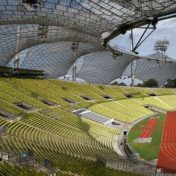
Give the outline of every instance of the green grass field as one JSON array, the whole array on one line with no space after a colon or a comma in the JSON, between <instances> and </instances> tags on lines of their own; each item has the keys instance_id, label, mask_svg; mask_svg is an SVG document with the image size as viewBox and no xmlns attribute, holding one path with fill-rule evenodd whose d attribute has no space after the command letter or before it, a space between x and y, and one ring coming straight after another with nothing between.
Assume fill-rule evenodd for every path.
<instances>
[{"instance_id":1,"label":"green grass field","mask_svg":"<svg viewBox=\"0 0 176 176\"><path fill-rule=\"evenodd\" d=\"M163 114L159 114L159 115L152 116L154 117L158 116L161 118L159 118L152 134L152 142L150 143L145 143L141 144L135 143L135 139L140 135L142 127L144 127L147 123L150 118L150 117L140 122L133 127L130 131L128 135L128 142L133 149L138 153L140 154L140 157L146 160L150 161L156 159L157 159L160 147L160 145L162 137L162 133L164 126L165 119L165 115Z\"/></svg>"}]
</instances>

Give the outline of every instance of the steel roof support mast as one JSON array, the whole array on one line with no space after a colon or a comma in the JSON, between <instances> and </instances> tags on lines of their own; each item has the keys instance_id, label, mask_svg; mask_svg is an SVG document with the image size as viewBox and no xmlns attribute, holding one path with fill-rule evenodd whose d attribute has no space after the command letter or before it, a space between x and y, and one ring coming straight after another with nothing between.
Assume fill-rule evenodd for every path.
<instances>
[{"instance_id":1,"label":"steel roof support mast","mask_svg":"<svg viewBox=\"0 0 176 176\"><path fill-rule=\"evenodd\" d=\"M16 56L14 58L14 69L18 69L20 66L20 59L19 52L20 36L21 28L19 24L17 27L16 42ZM37 9L41 3L42 0L21 0L20 3L22 6L20 7L24 6L28 11L33 11ZM20 25L21 13L21 8L18 14L18 18L19 22Z\"/></svg>"},{"instance_id":2,"label":"steel roof support mast","mask_svg":"<svg viewBox=\"0 0 176 176\"><path fill-rule=\"evenodd\" d=\"M152 19L154 20L149 20L148 19L147 24L146 26L138 27L134 28L137 29L144 29L144 30L140 37L136 43L137 44L134 44L134 40L133 27L127 26L120 26L122 27L118 29L117 33L125 34L127 31L131 30L130 38L131 42L131 49L130 49L132 53L138 54L138 52L136 51L145 41L156 29L156 25L158 21L157 19ZM115 34L111 33L108 37L103 37L102 35L103 42L104 40L103 46L108 47L113 53L113 57L119 56L119 52L118 54L107 42L113 38L111 37L115 37ZM134 86L135 74L135 68L134 70L135 64L133 60L131 63L131 79L132 84L130 85ZM152 31L149 31L150 30ZM120 54L121 56L121 53Z\"/></svg>"},{"instance_id":3,"label":"steel roof support mast","mask_svg":"<svg viewBox=\"0 0 176 176\"><path fill-rule=\"evenodd\" d=\"M20 25L18 25L17 28L16 41L16 53L17 53L15 57L14 58L14 69L18 69L19 67L19 44L20 30Z\"/></svg>"},{"instance_id":4,"label":"steel roof support mast","mask_svg":"<svg viewBox=\"0 0 176 176\"><path fill-rule=\"evenodd\" d=\"M131 86L134 86L135 76L135 70L134 65L134 61L132 61L131 64ZM129 37L131 41L131 51L135 50L134 49L134 42L133 33L133 29L131 29L131 33L130 33Z\"/></svg>"},{"instance_id":5,"label":"steel roof support mast","mask_svg":"<svg viewBox=\"0 0 176 176\"><path fill-rule=\"evenodd\" d=\"M77 54L79 43L75 42L76 43L72 43L71 48L71 49L73 53L73 64L72 77L72 81L76 81L76 62Z\"/></svg>"},{"instance_id":6,"label":"steel roof support mast","mask_svg":"<svg viewBox=\"0 0 176 176\"><path fill-rule=\"evenodd\" d=\"M14 58L14 69L18 69L20 65L19 49L20 36L21 28L19 24L17 27L16 38L16 56ZM18 13L18 19L20 25L21 14L21 8L20 11ZM22 4L22 1L20 1L20 4Z\"/></svg>"},{"instance_id":7,"label":"steel roof support mast","mask_svg":"<svg viewBox=\"0 0 176 176\"><path fill-rule=\"evenodd\" d=\"M145 27L137 27L140 29L144 29L144 30L141 36L135 45L134 44L134 40L133 29L131 29L131 32L129 37L131 41L131 51L135 53L136 54L138 54L138 52L136 51L144 42L155 30L156 28L156 24L152 24L150 23ZM132 61L131 64L131 86L134 86L135 74L135 61ZM148 30L151 30L148 34L147 33Z\"/></svg>"}]
</instances>

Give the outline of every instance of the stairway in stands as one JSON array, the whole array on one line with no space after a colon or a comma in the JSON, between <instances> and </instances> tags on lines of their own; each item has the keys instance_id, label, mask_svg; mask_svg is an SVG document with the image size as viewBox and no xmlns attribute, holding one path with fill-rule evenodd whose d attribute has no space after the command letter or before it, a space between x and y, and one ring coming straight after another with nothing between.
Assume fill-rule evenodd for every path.
<instances>
[{"instance_id":1,"label":"stairway in stands","mask_svg":"<svg viewBox=\"0 0 176 176\"><path fill-rule=\"evenodd\" d=\"M99 123L106 125L108 125L112 124L113 121L114 123L114 120L110 118L104 116L91 111L92 110L90 110L83 108L78 110L73 111L74 113L85 118L96 122Z\"/></svg>"}]
</instances>

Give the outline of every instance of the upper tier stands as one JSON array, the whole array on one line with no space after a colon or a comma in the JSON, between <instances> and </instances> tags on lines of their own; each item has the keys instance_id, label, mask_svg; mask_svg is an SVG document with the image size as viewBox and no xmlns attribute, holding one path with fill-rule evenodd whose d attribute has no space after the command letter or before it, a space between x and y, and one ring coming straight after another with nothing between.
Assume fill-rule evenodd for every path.
<instances>
[{"instance_id":1,"label":"upper tier stands","mask_svg":"<svg viewBox=\"0 0 176 176\"><path fill-rule=\"evenodd\" d=\"M95 105L89 108L95 112L113 119L125 122L132 122L136 120L145 116L149 116L150 115L154 113L144 107L144 105L151 105L156 106L159 108L167 110L174 110L172 109L176 108L176 104L174 104L174 100L176 100L176 95L165 95L161 96L148 97L138 98L134 98L121 100L108 102Z\"/></svg>"}]
</instances>

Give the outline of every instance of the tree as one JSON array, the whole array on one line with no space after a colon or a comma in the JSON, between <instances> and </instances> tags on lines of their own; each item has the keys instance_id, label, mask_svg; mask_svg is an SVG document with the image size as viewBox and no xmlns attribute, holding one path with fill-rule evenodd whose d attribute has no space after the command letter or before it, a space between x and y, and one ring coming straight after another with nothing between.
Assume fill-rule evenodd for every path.
<instances>
[{"instance_id":1,"label":"tree","mask_svg":"<svg viewBox=\"0 0 176 176\"><path fill-rule=\"evenodd\" d=\"M114 82L110 84L113 85L117 85L118 86L119 85L117 81Z\"/></svg>"},{"instance_id":2,"label":"tree","mask_svg":"<svg viewBox=\"0 0 176 176\"><path fill-rule=\"evenodd\" d=\"M164 87L169 88L175 88L176 86L176 79L168 79L164 86Z\"/></svg>"},{"instance_id":3,"label":"tree","mask_svg":"<svg viewBox=\"0 0 176 176\"><path fill-rule=\"evenodd\" d=\"M123 83L119 83L119 86L126 86L126 84L122 82Z\"/></svg>"},{"instance_id":4,"label":"tree","mask_svg":"<svg viewBox=\"0 0 176 176\"><path fill-rule=\"evenodd\" d=\"M156 80L154 79L150 79L148 80L143 82L142 86L145 87L158 87L158 84Z\"/></svg>"}]
</instances>

